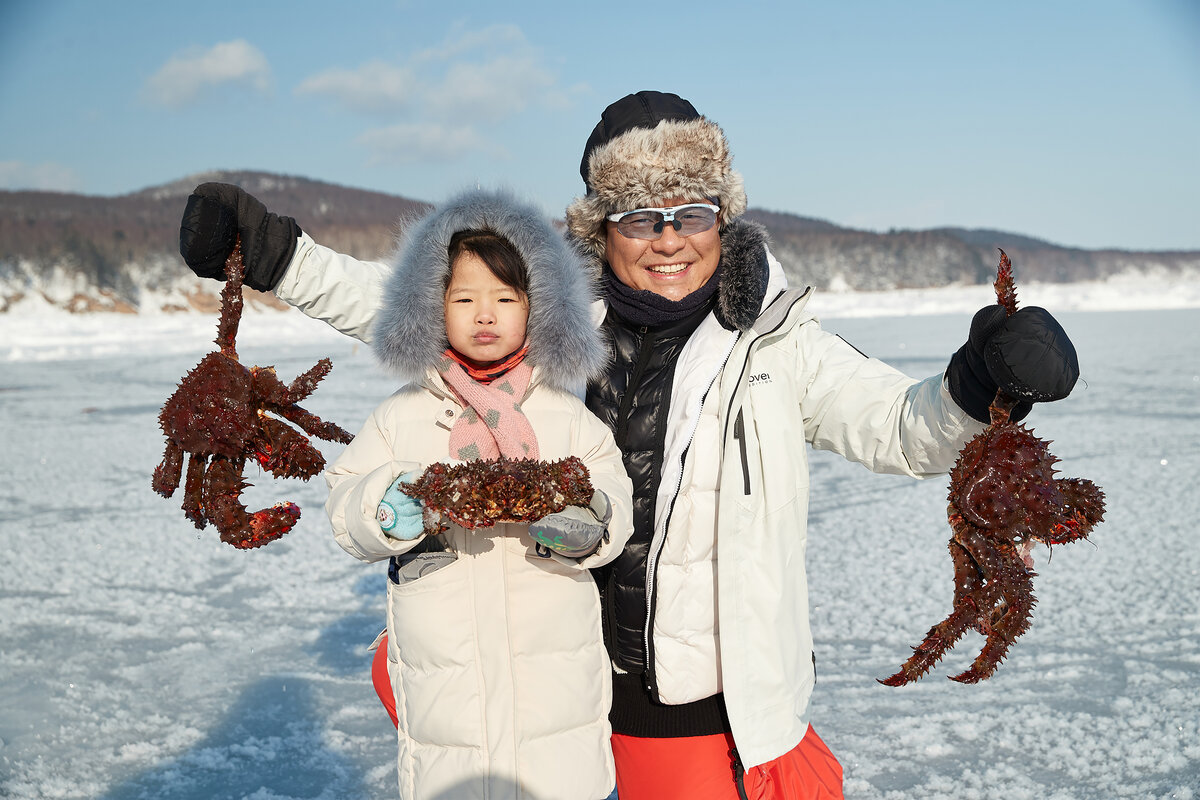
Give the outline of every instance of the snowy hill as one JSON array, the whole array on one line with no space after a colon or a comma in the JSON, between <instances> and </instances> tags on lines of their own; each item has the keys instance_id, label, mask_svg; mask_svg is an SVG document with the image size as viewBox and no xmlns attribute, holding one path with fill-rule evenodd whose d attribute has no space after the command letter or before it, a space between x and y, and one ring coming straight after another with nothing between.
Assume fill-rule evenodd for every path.
<instances>
[{"instance_id":1,"label":"snowy hill","mask_svg":"<svg viewBox=\"0 0 1200 800\"><path fill-rule=\"evenodd\" d=\"M0 191L0 314L22 304L37 301L75 312L100 311L120 312L210 310L217 308L217 283L195 279L178 256L178 226L187 197L197 184L215 180L241 185L271 208L295 217L306 231L323 243L361 258L377 258L387 253L393 245L397 220L420 215L429 205L414 200L295 177L264 173L226 171L199 174L123 196L103 197L31 191ZM258 300L269 305L274 301L261 295Z\"/></svg>"},{"instance_id":2,"label":"snowy hill","mask_svg":"<svg viewBox=\"0 0 1200 800\"><path fill-rule=\"evenodd\" d=\"M194 279L177 254L178 221L189 193L199 182L218 181L241 185L274 210L294 217L303 229L323 244L361 258L379 259L392 249L398 220L418 215L429 206L417 200L284 175L245 171L224 171L191 176L116 198L27 191L0 191L0 315L30 303L79 312L212 311L216 306L216 283ZM868 291L986 285L995 269L997 247L1004 247L1015 263L1019 282L1071 283L1137 276L1158 281L1200 282L1200 252L1083 251L1004 231L949 228L879 232L850 229L822 220L763 210L751 210L747 216L768 226L773 248L794 283L822 289ZM270 297L258 296L259 305L277 306Z\"/></svg>"}]
</instances>

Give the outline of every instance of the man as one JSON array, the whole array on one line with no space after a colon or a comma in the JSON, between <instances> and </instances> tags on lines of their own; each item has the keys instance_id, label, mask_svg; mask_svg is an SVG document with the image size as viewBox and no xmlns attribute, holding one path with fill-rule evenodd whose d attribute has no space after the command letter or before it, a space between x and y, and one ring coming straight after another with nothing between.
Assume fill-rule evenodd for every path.
<instances>
[{"instance_id":1,"label":"man","mask_svg":"<svg viewBox=\"0 0 1200 800\"><path fill-rule=\"evenodd\" d=\"M761 228L740 218L748 202L722 130L677 95L644 91L610 104L586 143L581 169L587 192L566 210L569 233L589 256L602 285L604 329L615 356L605 376L587 386L586 403L613 431L634 487L635 533L617 560L594 574L603 598L606 638L614 669L613 744L620 800L842 797L842 768L808 724L806 708L816 679L804 565L809 482L805 442L881 471L923 477L946 473L964 442L981 430L997 387L1022 400L1019 416L1035 401L1057 400L1068 395L1079 373L1074 350L1062 328L1043 310L1030 307L1007 319L998 306L982 309L945 373L917 382L821 330L807 307L812 291L790 288ZM253 252L246 281L361 339L369 340L385 265L355 261L317 245L289 218L277 217L236 187L205 185L190 199L181 230L181 251L196 273L216 278L235 231L221 229L213 220L232 217Z\"/></svg>"}]
</instances>

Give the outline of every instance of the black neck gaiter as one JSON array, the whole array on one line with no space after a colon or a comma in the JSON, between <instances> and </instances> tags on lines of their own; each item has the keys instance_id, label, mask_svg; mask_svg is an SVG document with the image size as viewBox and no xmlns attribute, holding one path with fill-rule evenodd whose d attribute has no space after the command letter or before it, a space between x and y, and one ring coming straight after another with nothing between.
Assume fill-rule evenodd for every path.
<instances>
[{"instance_id":1,"label":"black neck gaiter","mask_svg":"<svg viewBox=\"0 0 1200 800\"><path fill-rule=\"evenodd\" d=\"M651 291L634 289L620 281L606 262L603 272L605 301L624 319L637 325L657 327L681 321L709 302L717 292L721 271L720 264L704 285L681 300L673 301Z\"/></svg>"}]
</instances>

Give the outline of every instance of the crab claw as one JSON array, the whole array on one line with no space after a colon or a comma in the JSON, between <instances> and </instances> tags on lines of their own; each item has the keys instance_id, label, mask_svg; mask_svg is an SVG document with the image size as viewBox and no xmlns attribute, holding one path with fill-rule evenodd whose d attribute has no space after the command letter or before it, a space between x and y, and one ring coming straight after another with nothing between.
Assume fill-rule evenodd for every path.
<instances>
[{"instance_id":1,"label":"crab claw","mask_svg":"<svg viewBox=\"0 0 1200 800\"><path fill-rule=\"evenodd\" d=\"M293 503L287 502L249 514L240 500L241 491L247 486L234 464L224 458L215 458L206 475L203 494L205 515L219 531L221 540L240 549L252 549L262 546L283 536L291 530L300 517L300 509Z\"/></svg>"},{"instance_id":2,"label":"crab claw","mask_svg":"<svg viewBox=\"0 0 1200 800\"><path fill-rule=\"evenodd\" d=\"M245 523L230 531L221 530L221 540L240 549L254 549L280 538L291 530L300 517L300 509L295 503L286 502L247 515L243 508L242 515L245 519Z\"/></svg>"}]
</instances>

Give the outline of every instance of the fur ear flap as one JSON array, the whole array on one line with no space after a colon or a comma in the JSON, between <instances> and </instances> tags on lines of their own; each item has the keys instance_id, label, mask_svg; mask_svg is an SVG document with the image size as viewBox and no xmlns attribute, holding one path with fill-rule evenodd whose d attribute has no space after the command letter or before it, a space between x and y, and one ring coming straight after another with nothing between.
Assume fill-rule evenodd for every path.
<instances>
[{"instance_id":1,"label":"fur ear flap","mask_svg":"<svg viewBox=\"0 0 1200 800\"><path fill-rule=\"evenodd\" d=\"M746 331L751 328L759 315L767 288L770 267L767 256L769 238L765 227L747 220L737 220L722 234L721 277L715 314L726 329Z\"/></svg>"}]
</instances>

